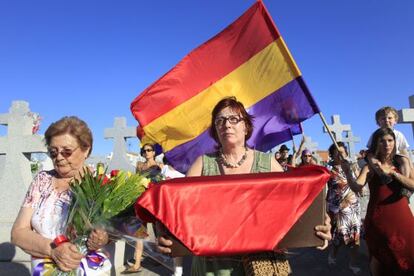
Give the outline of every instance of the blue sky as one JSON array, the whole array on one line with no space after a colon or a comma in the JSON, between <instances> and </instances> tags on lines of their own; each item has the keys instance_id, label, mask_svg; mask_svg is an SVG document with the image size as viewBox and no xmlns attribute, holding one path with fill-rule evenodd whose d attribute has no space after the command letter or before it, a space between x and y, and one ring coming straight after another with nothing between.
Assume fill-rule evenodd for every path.
<instances>
[{"instance_id":1,"label":"blue sky","mask_svg":"<svg viewBox=\"0 0 414 276\"><path fill-rule=\"evenodd\" d=\"M129 127L137 125L129 109L131 101L143 90L181 60L187 53L219 32L244 12L255 1L251 0L167 1L140 1L136 0L112 1L62 1L12 1L0 0L0 113L7 113L13 99L29 101L31 111L40 113L43 119L40 131L42 135L49 124L66 115L77 115L89 124L94 134L94 154L104 154L112 151L112 141L103 139L104 128L112 127L114 116L126 116ZM354 135L361 137L362 143L356 144L356 149L363 148L370 134L376 127L374 116L375 111L382 106L389 105L399 109L409 107L408 97L414 94L414 19L412 15L414 0L318 0L276 1L268 0L264 2L285 40L320 108L329 122L332 114L340 114L342 123L351 124ZM331 143L327 134L322 132L322 123L317 115L304 123L305 133L318 143L320 149L327 149ZM412 127L406 124L396 127L405 134L412 149L414 144ZM138 151L138 140L130 140L130 150ZM5 127L0 127L0 134L5 135Z\"/></svg>"}]
</instances>

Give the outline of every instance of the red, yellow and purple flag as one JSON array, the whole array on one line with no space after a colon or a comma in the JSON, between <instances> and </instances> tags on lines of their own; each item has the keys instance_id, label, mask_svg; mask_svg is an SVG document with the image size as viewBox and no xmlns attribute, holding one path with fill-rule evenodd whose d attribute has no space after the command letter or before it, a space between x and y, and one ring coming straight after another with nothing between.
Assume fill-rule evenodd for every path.
<instances>
[{"instance_id":1,"label":"red, yellow and purple flag","mask_svg":"<svg viewBox=\"0 0 414 276\"><path fill-rule=\"evenodd\" d=\"M247 143L255 149L266 151L283 142L292 139L292 135L301 133L300 123L320 111L302 78L301 73L266 9L261 1L257 1L243 15L217 35L188 54L172 69L142 92L131 104L131 110L144 134L141 140L142 143L148 142L157 143L161 145L169 161L177 170L185 172L195 159L204 153L213 151L216 144L209 134L211 119L211 112L218 101L225 97L234 96L243 103L249 113L254 116L254 133Z\"/></svg>"}]
</instances>

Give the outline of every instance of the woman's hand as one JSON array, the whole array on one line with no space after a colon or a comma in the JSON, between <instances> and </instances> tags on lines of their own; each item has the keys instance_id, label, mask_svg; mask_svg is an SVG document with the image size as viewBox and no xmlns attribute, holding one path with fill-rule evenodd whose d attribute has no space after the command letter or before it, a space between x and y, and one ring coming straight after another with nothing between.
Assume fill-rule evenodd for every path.
<instances>
[{"instance_id":1,"label":"woman's hand","mask_svg":"<svg viewBox=\"0 0 414 276\"><path fill-rule=\"evenodd\" d=\"M172 241L164 237L158 237L157 239L158 243L157 247L158 251L164 254L171 254L171 247L173 243Z\"/></svg>"},{"instance_id":2,"label":"woman's hand","mask_svg":"<svg viewBox=\"0 0 414 276\"><path fill-rule=\"evenodd\" d=\"M325 218L324 225L319 225L315 227L316 235L323 240L324 240L324 245L319 247L317 247L317 249L322 250L326 249L328 245L328 240L329 242L332 238L331 231L331 220L327 213L326 215L325 213Z\"/></svg>"},{"instance_id":3,"label":"woman's hand","mask_svg":"<svg viewBox=\"0 0 414 276\"><path fill-rule=\"evenodd\" d=\"M74 244L67 242L61 244L57 247L51 250L51 257L57 265L61 271L70 271L76 269L80 264L81 260L83 256L78 250L76 246Z\"/></svg>"},{"instance_id":4,"label":"woman's hand","mask_svg":"<svg viewBox=\"0 0 414 276\"><path fill-rule=\"evenodd\" d=\"M97 250L101 248L106 245L109 241L108 233L105 230L101 229L94 229L90 234L88 238L87 245L88 249L92 251L95 250Z\"/></svg>"}]
</instances>

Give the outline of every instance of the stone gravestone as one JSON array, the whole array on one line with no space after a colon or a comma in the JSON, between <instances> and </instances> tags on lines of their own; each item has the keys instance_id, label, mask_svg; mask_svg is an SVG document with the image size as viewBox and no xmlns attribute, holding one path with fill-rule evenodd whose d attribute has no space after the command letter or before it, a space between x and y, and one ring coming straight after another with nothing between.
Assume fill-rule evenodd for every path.
<instances>
[{"instance_id":1,"label":"stone gravestone","mask_svg":"<svg viewBox=\"0 0 414 276\"><path fill-rule=\"evenodd\" d=\"M303 147L303 149L307 149L311 151L312 152L316 152L318 149L318 143L313 141L311 137L309 136L304 135L304 139L305 139Z\"/></svg>"},{"instance_id":2,"label":"stone gravestone","mask_svg":"<svg viewBox=\"0 0 414 276\"><path fill-rule=\"evenodd\" d=\"M114 121L114 127L105 129L104 134L104 139L114 139L114 146L112 158L109 164L108 169L109 172L114 169L118 170L122 170L129 171L135 173L135 168L127 158L127 147L126 138L136 138L136 129L133 127L127 127L126 121L126 117L116 117Z\"/></svg>"},{"instance_id":3,"label":"stone gravestone","mask_svg":"<svg viewBox=\"0 0 414 276\"><path fill-rule=\"evenodd\" d=\"M360 137L354 136L353 135L352 131L348 131L346 132L346 136L347 137L343 138L343 142L345 142L348 146L348 150L350 158L354 161L356 161L355 143L358 142L359 144L360 140Z\"/></svg>"},{"instance_id":4,"label":"stone gravestone","mask_svg":"<svg viewBox=\"0 0 414 276\"><path fill-rule=\"evenodd\" d=\"M414 135L414 95L409 96L409 100L410 108L404 109L402 109L398 111L399 115L399 122L397 123L409 123L412 125L413 133L413 137Z\"/></svg>"},{"instance_id":5,"label":"stone gravestone","mask_svg":"<svg viewBox=\"0 0 414 276\"><path fill-rule=\"evenodd\" d=\"M351 130L351 125L349 124L342 124L340 121L340 116L338 115L334 115L331 117L332 121L332 125L328 125L329 128L335 138L337 142L341 141L348 144L348 155L353 159L355 159L355 150L354 143L360 141L360 138L358 137L353 136L353 134ZM323 132L328 132L328 131L325 126L324 128L323 126ZM344 137L342 133L345 132L346 136Z\"/></svg>"},{"instance_id":6,"label":"stone gravestone","mask_svg":"<svg viewBox=\"0 0 414 276\"><path fill-rule=\"evenodd\" d=\"M7 126L7 135L0 138L0 154L4 155L4 163L2 173L0 176L0 202L1 206L0 219L0 244L7 244L10 240L10 233L12 225L17 215L23 200L25 194L32 179L30 161L30 155L33 153L46 152L47 150L41 135L32 135L32 129L33 121L29 115L29 103L22 101L14 101L8 113L4 114L0 114L0 124ZM17 262L25 262L30 260L29 255L18 249L13 246L4 248L11 248L16 251L16 255L12 259ZM10 261L10 253L3 249L0 253L0 265L4 262Z\"/></svg>"},{"instance_id":7,"label":"stone gravestone","mask_svg":"<svg viewBox=\"0 0 414 276\"><path fill-rule=\"evenodd\" d=\"M345 125L340 122L340 116L338 115L334 115L331 117L332 121L332 125L328 125L329 128L336 140L337 141L343 141L342 132L351 130L351 126L349 124L345 124ZM323 131L326 132L328 132L329 131L325 128L327 127L323 127Z\"/></svg>"},{"instance_id":8,"label":"stone gravestone","mask_svg":"<svg viewBox=\"0 0 414 276\"><path fill-rule=\"evenodd\" d=\"M404 109L402 109L398 111L399 115L399 122L397 123L409 123L412 125L413 133L413 137L414 135L414 95L411 95L409 98L409 102L410 108ZM413 212L414 214L414 196L411 196L410 201L410 205L411 209ZM410 160L413 161L413 159Z\"/></svg>"}]
</instances>

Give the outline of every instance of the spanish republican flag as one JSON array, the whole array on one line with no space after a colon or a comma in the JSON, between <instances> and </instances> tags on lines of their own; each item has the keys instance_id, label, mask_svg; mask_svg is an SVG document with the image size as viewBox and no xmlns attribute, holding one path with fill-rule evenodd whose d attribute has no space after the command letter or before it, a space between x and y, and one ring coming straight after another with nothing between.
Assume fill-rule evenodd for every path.
<instances>
[{"instance_id":1,"label":"spanish republican flag","mask_svg":"<svg viewBox=\"0 0 414 276\"><path fill-rule=\"evenodd\" d=\"M239 18L218 34L188 54L172 69L142 92L131 104L131 111L138 121L143 134L142 143L149 141L161 145L168 159L177 170L185 172L198 156L214 150L215 142L209 135L212 109L223 97L234 96L243 103L249 113L255 117L253 134L247 145L259 150L266 151L278 144L291 139L293 135L301 132L300 123L320 111L302 78L302 75L268 12L261 1L257 1Z\"/></svg>"}]
</instances>

